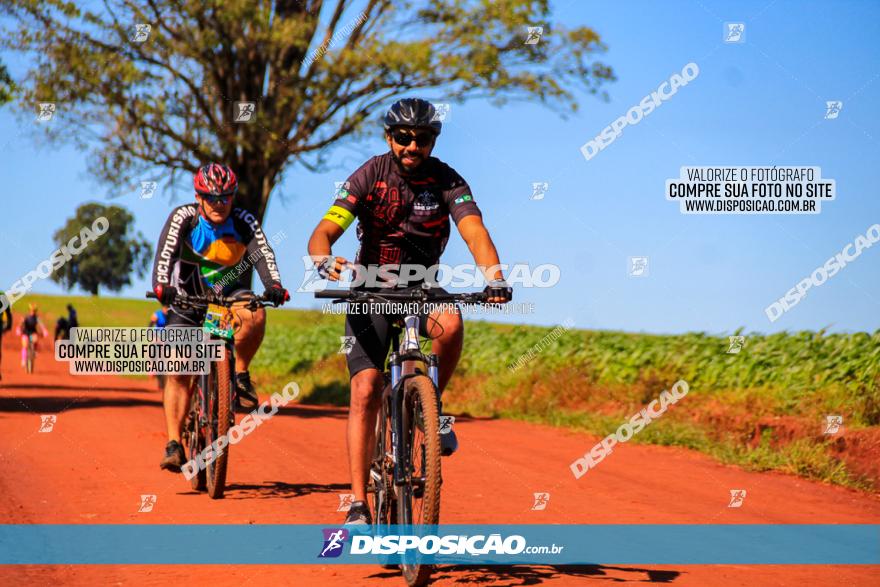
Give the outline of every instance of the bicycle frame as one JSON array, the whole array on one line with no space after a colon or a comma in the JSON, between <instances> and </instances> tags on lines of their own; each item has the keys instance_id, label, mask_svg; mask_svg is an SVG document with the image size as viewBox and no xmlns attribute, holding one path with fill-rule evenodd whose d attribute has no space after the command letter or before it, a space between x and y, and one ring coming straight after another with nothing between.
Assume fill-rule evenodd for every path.
<instances>
[{"instance_id":1,"label":"bicycle frame","mask_svg":"<svg viewBox=\"0 0 880 587\"><path fill-rule=\"evenodd\" d=\"M258 308L275 304L268 303L264 296L256 296L251 292L230 297L208 293L208 295L188 295L181 292L174 296L173 305L179 305L185 309L195 309L203 312L202 325L203 332L207 333L209 341L223 341L225 353L221 363L212 362L208 373L198 375L191 399L187 429L190 457L195 459L196 453L210 448L216 452L203 471L200 465L197 477L190 477L192 488L200 491L206 489L210 497L216 499L222 498L225 488L229 454L228 443L221 448L221 440L235 424L234 408L236 391L235 370L235 320L233 308L239 306L254 311ZM147 298L156 298L156 292L147 292Z\"/></svg>"},{"instance_id":2,"label":"bicycle frame","mask_svg":"<svg viewBox=\"0 0 880 587\"><path fill-rule=\"evenodd\" d=\"M419 365L427 366L427 374L432 381L439 401L438 358L433 353L425 354L421 352L419 341L420 317L415 315L404 316L403 341L399 343L399 334L394 332L392 347L399 348L390 354L389 363L391 382L383 394L383 402L390 405L392 425L392 459L394 464L393 477L395 486L406 485L408 472L404 471L402 461L397 457L406 451L405 440L402 434L396 433L403 428L403 415L404 386L407 379L414 376L424 374L419 372Z\"/></svg>"},{"instance_id":3,"label":"bicycle frame","mask_svg":"<svg viewBox=\"0 0 880 587\"><path fill-rule=\"evenodd\" d=\"M369 474L370 484L367 489L374 499L376 527L391 524L418 525L426 528L439 523L442 443L436 435L439 430L441 410L439 379L439 358L434 354L421 352L419 332L421 316L408 313L401 322L397 319L391 331L393 345L384 374L385 382L378 417L375 424L376 438ZM413 303L448 302L471 303L485 303L487 295L483 293L430 295L424 287L415 291L399 292L368 292L355 290L315 292L315 298L358 303L376 299L382 301L398 300ZM415 562L404 559L399 566L407 583L411 585L425 585L432 572L432 566L416 558ZM410 453L418 446L422 448L420 456ZM418 428L422 431L424 438L416 440ZM411 401L407 393L416 398Z\"/></svg>"}]
</instances>

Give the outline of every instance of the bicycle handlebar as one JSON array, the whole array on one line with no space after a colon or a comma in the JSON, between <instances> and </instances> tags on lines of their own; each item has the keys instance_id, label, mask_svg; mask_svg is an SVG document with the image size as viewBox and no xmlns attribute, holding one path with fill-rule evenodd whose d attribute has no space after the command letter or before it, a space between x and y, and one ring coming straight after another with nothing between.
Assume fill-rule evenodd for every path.
<instances>
[{"instance_id":1,"label":"bicycle handlebar","mask_svg":"<svg viewBox=\"0 0 880 587\"><path fill-rule=\"evenodd\" d=\"M264 296L252 295L244 297L226 297L218 295L188 295L182 292L178 292L171 304L187 307L207 307L208 304L214 304L229 307L237 303L243 303L252 309L265 306L276 307L278 306L267 300ZM158 299L158 296L151 290L146 293L146 298L151 299Z\"/></svg>"},{"instance_id":2,"label":"bicycle handlebar","mask_svg":"<svg viewBox=\"0 0 880 587\"><path fill-rule=\"evenodd\" d=\"M431 293L443 290L431 289L416 289L404 292L400 291L378 292L344 289L326 290L314 292L315 299L332 299L338 302L365 302L373 300L387 301L422 302L426 303L437 302L454 302L480 304L485 303L488 298L485 292L476 292L453 294L445 293Z\"/></svg>"}]
</instances>

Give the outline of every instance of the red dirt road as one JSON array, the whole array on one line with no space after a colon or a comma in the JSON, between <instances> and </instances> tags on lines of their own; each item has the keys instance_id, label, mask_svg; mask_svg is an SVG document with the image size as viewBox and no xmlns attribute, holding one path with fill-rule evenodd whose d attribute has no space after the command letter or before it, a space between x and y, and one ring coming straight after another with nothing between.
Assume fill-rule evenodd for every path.
<instances>
[{"instance_id":1,"label":"red dirt road","mask_svg":"<svg viewBox=\"0 0 880 587\"><path fill-rule=\"evenodd\" d=\"M18 343L14 336L4 336L0 391L0 523L157 524L180 523L340 523L344 514L337 512L339 494L348 492L344 435L346 410L320 407L287 407L232 450L227 498L215 501L191 491L183 477L158 470L165 439L160 395L149 381L109 377L72 377L44 351L38 358L37 373L28 377L19 366ZM444 460L444 485L441 520L446 523L880 523L880 499L876 496L777 474L744 472L688 450L627 444L578 481L573 478L568 465L597 441L595 436L518 422L460 418L455 425L462 446L453 458ZM591 566L561 567L524 565L513 567L439 567L435 584L554 585L658 582L679 585L879 585L880 571L876 566ZM325 565L303 566L11 566L0 569L0 584L123 585L209 584L213 586L272 585L404 585L398 573L370 566ZM742 508L728 508L730 488L748 490ZM550 492L547 510L531 511L534 492ZM142 493L158 496L152 512L138 513ZM42 414L57 414L52 432L39 432Z\"/></svg>"}]
</instances>

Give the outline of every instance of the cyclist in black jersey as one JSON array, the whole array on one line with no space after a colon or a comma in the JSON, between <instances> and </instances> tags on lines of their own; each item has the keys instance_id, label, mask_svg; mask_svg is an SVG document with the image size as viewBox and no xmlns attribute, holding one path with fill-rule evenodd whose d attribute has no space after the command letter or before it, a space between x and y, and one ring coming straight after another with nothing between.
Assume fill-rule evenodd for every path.
<instances>
[{"instance_id":1,"label":"cyclist in black jersey","mask_svg":"<svg viewBox=\"0 0 880 587\"><path fill-rule=\"evenodd\" d=\"M2 335L6 332L12 329L12 321L13 321L10 304L9 304L4 292L0 292L0 307L5 308L0 314L0 366L2 366ZM2 380L2 372L0 372L0 380Z\"/></svg>"},{"instance_id":2,"label":"cyclist in black jersey","mask_svg":"<svg viewBox=\"0 0 880 587\"><path fill-rule=\"evenodd\" d=\"M78 320L77 313L72 304L67 304L68 316L66 317L62 316L57 319L56 324L54 338L56 340L67 340L70 336L70 329L78 327Z\"/></svg>"},{"instance_id":3,"label":"cyclist in black jersey","mask_svg":"<svg viewBox=\"0 0 880 587\"><path fill-rule=\"evenodd\" d=\"M72 329L73 328L79 328L78 319L78 315L75 309L71 304L67 304L68 316L68 327Z\"/></svg>"},{"instance_id":4,"label":"cyclist in black jersey","mask_svg":"<svg viewBox=\"0 0 880 587\"><path fill-rule=\"evenodd\" d=\"M70 330L69 323L67 318L62 316L57 319L55 329L54 336L54 340L67 340L70 334Z\"/></svg>"},{"instance_id":5,"label":"cyclist in black jersey","mask_svg":"<svg viewBox=\"0 0 880 587\"><path fill-rule=\"evenodd\" d=\"M160 235L152 275L153 288L161 304L169 305L166 328L202 326L205 313L182 309L173 303L179 290L187 294L204 295L211 292L225 296L232 296L246 288L240 277L251 267L255 268L265 288L264 296L274 305L280 305L289 300L289 293L282 285L274 254L255 216L243 208L235 207L233 201L238 187L236 174L226 165L211 163L200 168L194 176L195 202L178 207L172 211ZM236 363L236 399L239 409L249 411L257 407L258 398L251 383L248 368L262 341L265 330L265 311L261 308L255 311L242 308L233 310L237 317L235 339ZM161 468L179 473L184 460L184 452L179 440L192 389L193 376L169 375L165 386L164 403L168 440Z\"/></svg>"},{"instance_id":6,"label":"cyclist in black jersey","mask_svg":"<svg viewBox=\"0 0 880 587\"><path fill-rule=\"evenodd\" d=\"M430 266L438 262L449 237L451 217L489 284L486 289L490 303L505 303L511 300L511 290L504 281L497 252L468 185L455 170L430 154L442 127L433 105L422 99L404 99L393 104L385 116L385 136L389 151L366 162L345 183L333 205L315 229L308 244L309 254L323 276L336 281L349 263L344 257L332 257L331 246L357 218L360 245L356 263L365 266L404 264ZM370 513L365 501L369 462L380 395L384 385L383 368L389 350L392 316L351 314L346 318L346 335L354 336L354 345L346 356L351 379L351 397L347 435L354 502L345 523L370 523ZM463 325L459 311L451 309L421 317L422 334L432 339L432 351L440 357L439 385L442 392L450 378L460 357L463 341ZM457 447L457 440L452 432L442 435L442 454L449 456Z\"/></svg>"}]
</instances>

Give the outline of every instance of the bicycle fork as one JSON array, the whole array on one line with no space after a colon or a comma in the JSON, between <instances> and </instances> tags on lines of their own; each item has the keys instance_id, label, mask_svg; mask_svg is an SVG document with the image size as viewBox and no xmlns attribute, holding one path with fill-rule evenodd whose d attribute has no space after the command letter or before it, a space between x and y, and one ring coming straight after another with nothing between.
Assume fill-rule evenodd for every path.
<instances>
[{"instance_id":1,"label":"bicycle fork","mask_svg":"<svg viewBox=\"0 0 880 587\"><path fill-rule=\"evenodd\" d=\"M395 486L402 486L405 482L405 474L400 456L404 454L405 448L405 441L402 431L402 407L403 393L401 387L401 377L402 367L398 352L392 352L390 358L391 384L390 395L392 446L393 478Z\"/></svg>"},{"instance_id":2,"label":"bicycle fork","mask_svg":"<svg viewBox=\"0 0 880 587\"><path fill-rule=\"evenodd\" d=\"M409 365L403 366L403 362L415 362L411 360L401 361L400 355L396 352L392 352L389 361L391 376L390 392L387 400L390 404L392 441L393 478L395 486L403 486L408 482L411 471L404 470L404 463L409 461L400 457L408 451L407 442L403 429L404 391L405 379L415 373L414 368ZM435 354L426 355L429 377L433 383L438 403L440 406L440 395L438 381L438 359ZM408 373L403 373L404 369Z\"/></svg>"}]
</instances>

